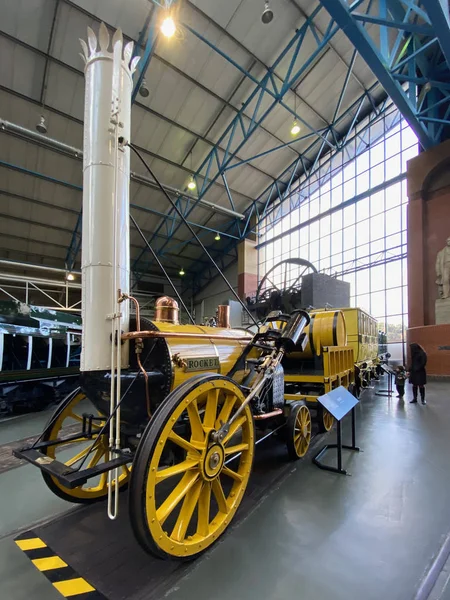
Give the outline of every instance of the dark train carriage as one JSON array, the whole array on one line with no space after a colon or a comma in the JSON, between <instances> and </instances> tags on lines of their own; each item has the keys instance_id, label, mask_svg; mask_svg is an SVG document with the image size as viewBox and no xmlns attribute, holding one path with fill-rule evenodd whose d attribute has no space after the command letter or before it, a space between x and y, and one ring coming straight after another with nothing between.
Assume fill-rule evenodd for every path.
<instances>
[{"instance_id":1,"label":"dark train carriage","mask_svg":"<svg viewBox=\"0 0 450 600\"><path fill-rule=\"evenodd\" d=\"M0 305L0 414L8 414L18 410L43 408L51 402L59 398L62 393L67 393L75 383L78 374L81 348L81 318L73 315L26 305L15 301L2 301Z\"/></svg>"}]
</instances>

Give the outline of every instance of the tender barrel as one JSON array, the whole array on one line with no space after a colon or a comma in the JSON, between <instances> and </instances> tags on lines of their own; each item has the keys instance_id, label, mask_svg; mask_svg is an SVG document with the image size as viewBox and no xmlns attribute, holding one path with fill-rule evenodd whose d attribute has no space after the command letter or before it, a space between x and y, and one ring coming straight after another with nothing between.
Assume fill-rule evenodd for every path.
<instances>
[{"instance_id":1,"label":"tender barrel","mask_svg":"<svg viewBox=\"0 0 450 600\"><path fill-rule=\"evenodd\" d=\"M331 311L310 312L311 321L304 331L308 336L308 342L303 353L298 346L290 353L290 356L303 359L312 358L321 354L324 347L335 346L343 347L347 345L347 337L345 319L342 310L329 310Z\"/></svg>"}]
</instances>

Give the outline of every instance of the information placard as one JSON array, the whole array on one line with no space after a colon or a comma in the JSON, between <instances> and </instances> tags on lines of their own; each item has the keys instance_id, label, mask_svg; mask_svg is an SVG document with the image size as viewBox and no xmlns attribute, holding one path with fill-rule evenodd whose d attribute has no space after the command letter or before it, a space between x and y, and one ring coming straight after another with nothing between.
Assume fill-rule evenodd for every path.
<instances>
[{"instance_id":1,"label":"information placard","mask_svg":"<svg viewBox=\"0 0 450 600\"><path fill-rule=\"evenodd\" d=\"M336 420L339 421L360 401L344 387L341 386L324 395L319 397L318 398L318 402L331 413Z\"/></svg>"}]
</instances>

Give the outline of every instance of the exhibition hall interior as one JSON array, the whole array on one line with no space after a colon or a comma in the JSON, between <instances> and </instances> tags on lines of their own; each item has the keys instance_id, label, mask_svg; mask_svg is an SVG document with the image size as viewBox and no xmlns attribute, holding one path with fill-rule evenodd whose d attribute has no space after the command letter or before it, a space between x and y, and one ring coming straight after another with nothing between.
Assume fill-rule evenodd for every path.
<instances>
[{"instance_id":1,"label":"exhibition hall interior","mask_svg":"<svg viewBox=\"0 0 450 600\"><path fill-rule=\"evenodd\" d=\"M450 12L446 0L0 0L0 598L7 600L198 600L381 600L450 600Z\"/></svg>"}]
</instances>

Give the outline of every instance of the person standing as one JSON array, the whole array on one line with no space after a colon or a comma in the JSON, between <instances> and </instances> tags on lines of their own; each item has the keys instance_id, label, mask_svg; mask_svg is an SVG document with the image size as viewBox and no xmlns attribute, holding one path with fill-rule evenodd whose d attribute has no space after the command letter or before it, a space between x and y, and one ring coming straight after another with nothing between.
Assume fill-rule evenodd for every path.
<instances>
[{"instance_id":1,"label":"person standing","mask_svg":"<svg viewBox=\"0 0 450 600\"><path fill-rule=\"evenodd\" d=\"M405 383L407 376L405 368L402 364L395 369L395 382L398 395L397 397L402 401L404 396L405 390Z\"/></svg>"},{"instance_id":2,"label":"person standing","mask_svg":"<svg viewBox=\"0 0 450 600\"><path fill-rule=\"evenodd\" d=\"M424 349L417 343L410 344L411 360L411 364L409 368L409 380L413 387L413 399L409 403L417 403L418 390L420 390L420 394L422 405L426 404L425 394L426 374L427 355Z\"/></svg>"}]
</instances>

